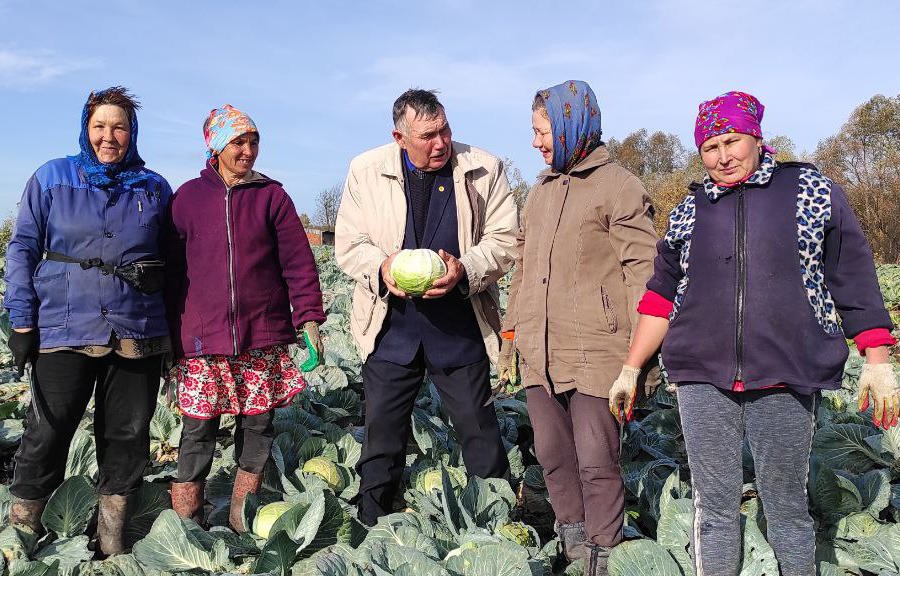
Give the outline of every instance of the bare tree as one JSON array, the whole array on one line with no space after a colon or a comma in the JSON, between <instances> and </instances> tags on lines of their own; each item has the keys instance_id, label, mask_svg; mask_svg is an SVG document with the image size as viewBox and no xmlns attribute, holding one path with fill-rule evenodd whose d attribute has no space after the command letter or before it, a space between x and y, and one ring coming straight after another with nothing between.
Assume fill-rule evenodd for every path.
<instances>
[{"instance_id":1,"label":"bare tree","mask_svg":"<svg viewBox=\"0 0 900 600\"><path fill-rule=\"evenodd\" d=\"M310 217L306 213L302 213L298 216L301 222L304 227L309 227L311 223Z\"/></svg>"},{"instance_id":2,"label":"bare tree","mask_svg":"<svg viewBox=\"0 0 900 600\"><path fill-rule=\"evenodd\" d=\"M329 227L334 227L335 225L342 194L343 187L342 184L336 184L331 187L321 191L315 198L315 224L320 226Z\"/></svg>"}]
</instances>

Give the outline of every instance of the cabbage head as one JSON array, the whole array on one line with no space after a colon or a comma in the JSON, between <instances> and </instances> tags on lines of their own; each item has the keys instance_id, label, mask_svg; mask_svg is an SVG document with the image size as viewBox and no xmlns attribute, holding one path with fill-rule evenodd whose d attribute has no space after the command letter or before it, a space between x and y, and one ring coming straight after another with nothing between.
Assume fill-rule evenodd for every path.
<instances>
[{"instance_id":1,"label":"cabbage head","mask_svg":"<svg viewBox=\"0 0 900 600\"><path fill-rule=\"evenodd\" d=\"M421 470L415 477L414 486L416 490L422 493L429 494L432 490L443 491L441 467ZM453 486L461 488L466 486L467 478L463 471L455 467L445 466Z\"/></svg>"},{"instance_id":2,"label":"cabbage head","mask_svg":"<svg viewBox=\"0 0 900 600\"><path fill-rule=\"evenodd\" d=\"M303 465L302 472L315 475L327 483L334 492L339 488L343 482L343 478L334 463L326 457L318 456L307 460Z\"/></svg>"},{"instance_id":3,"label":"cabbage head","mask_svg":"<svg viewBox=\"0 0 900 600\"><path fill-rule=\"evenodd\" d=\"M253 532L261 538L268 539L271 528L276 521L280 517L294 505L289 502L283 501L278 501L266 505L260 508L257 513L253 523Z\"/></svg>"},{"instance_id":4,"label":"cabbage head","mask_svg":"<svg viewBox=\"0 0 900 600\"><path fill-rule=\"evenodd\" d=\"M398 288L411 295L420 296L428 290L434 281L446 274L446 265L437 253L429 249L417 249L413 250L407 249L398 253L391 264L391 275L394 279Z\"/></svg>"},{"instance_id":5,"label":"cabbage head","mask_svg":"<svg viewBox=\"0 0 900 600\"><path fill-rule=\"evenodd\" d=\"M509 522L500 527L499 532L501 536L522 546L527 547L535 546L535 541L530 530L519 522Z\"/></svg>"}]
</instances>

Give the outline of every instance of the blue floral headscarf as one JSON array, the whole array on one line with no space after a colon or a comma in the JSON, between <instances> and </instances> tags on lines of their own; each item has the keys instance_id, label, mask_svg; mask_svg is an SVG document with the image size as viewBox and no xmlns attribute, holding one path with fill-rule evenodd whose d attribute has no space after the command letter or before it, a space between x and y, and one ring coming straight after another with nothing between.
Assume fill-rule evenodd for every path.
<instances>
[{"instance_id":1,"label":"blue floral headscarf","mask_svg":"<svg viewBox=\"0 0 900 600\"><path fill-rule=\"evenodd\" d=\"M108 88L103 90L91 92L83 110L81 122L81 130L79 141L81 153L73 157L79 164L84 172L86 179L92 184L98 187L105 188L112 187L119 184L132 185L150 177L149 173L143 168L145 163L139 155L137 146L138 130L138 121L134 111L128 115L130 122L130 141L125 157L117 163L106 164L99 161L90 143L88 134L89 106L91 99L101 99L112 90L122 88Z\"/></svg>"},{"instance_id":2,"label":"blue floral headscarf","mask_svg":"<svg viewBox=\"0 0 900 600\"><path fill-rule=\"evenodd\" d=\"M597 147L601 144L602 133L600 108L591 87L585 81L571 80L567 82L536 92L543 97L551 125L554 138L554 153L551 167L558 172L567 172Z\"/></svg>"}]
</instances>

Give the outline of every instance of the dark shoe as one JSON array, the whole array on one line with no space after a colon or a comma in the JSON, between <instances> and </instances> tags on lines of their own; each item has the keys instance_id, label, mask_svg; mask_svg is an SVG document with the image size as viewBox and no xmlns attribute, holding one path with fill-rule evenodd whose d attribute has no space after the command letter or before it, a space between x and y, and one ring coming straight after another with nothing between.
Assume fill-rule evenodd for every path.
<instances>
[{"instance_id":1,"label":"dark shoe","mask_svg":"<svg viewBox=\"0 0 900 600\"><path fill-rule=\"evenodd\" d=\"M25 528L27 528L30 532L40 536L44 534L45 530L41 522L41 517L48 498L33 500L29 500L18 498L13 495L13 501L10 508L9 519L9 524Z\"/></svg>"},{"instance_id":2,"label":"dark shoe","mask_svg":"<svg viewBox=\"0 0 900 600\"><path fill-rule=\"evenodd\" d=\"M602 546L585 541L584 548L584 560L585 562L584 575L589 576L608 576L607 566L611 548Z\"/></svg>"},{"instance_id":3,"label":"dark shoe","mask_svg":"<svg viewBox=\"0 0 900 600\"><path fill-rule=\"evenodd\" d=\"M171 495L172 507L180 517L193 520L201 525L203 518L203 511L205 482L201 481L194 482L172 482L170 491Z\"/></svg>"},{"instance_id":4,"label":"dark shoe","mask_svg":"<svg viewBox=\"0 0 900 600\"><path fill-rule=\"evenodd\" d=\"M243 523L242 514L243 506L246 495L250 493L256 493L260 489L262 474L255 474L239 468L236 473L231 500L229 516L229 523L234 531L242 534L245 530Z\"/></svg>"},{"instance_id":5,"label":"dark shoe","mask_svg":"<svg viewBox=\"0 0 900 600\"><path fill-rule=\"evenodd\" d=\"M562 523L554 522L554 530L559 536L562 553L571 562L584 558L584 546L586 541L585 526L585 522L569 523Z\"/></svg>"},{"instance_id":6,"label":"dark shoe","mask_svg":"<svg viewBox=\"0 0 900 600\"><path fill-rule=\"evenodd\" d=\"M100 553L105 556L115 556L125 552L124 532L129 504L129 496L123 495L109 495L101 494L99 500L97 531Z\"/></svg>"}]
</instances>

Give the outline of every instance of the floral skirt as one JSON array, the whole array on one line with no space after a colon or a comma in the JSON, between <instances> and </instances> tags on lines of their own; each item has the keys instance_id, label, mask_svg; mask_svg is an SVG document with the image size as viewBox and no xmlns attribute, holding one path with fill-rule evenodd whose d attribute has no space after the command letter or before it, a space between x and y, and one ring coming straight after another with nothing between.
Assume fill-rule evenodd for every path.
<instances>
[{"instance_id":1,"label":"floral skirt","mask_svg":"<svg viewBox=\"0 0 900 600\"><path fill-rule=\"evenodd\" d=\"M237 356L211 355L180 359L175 366L173 383L178 405L183 413L191 417L202 419L214 418L222 414L253 415L263 413L289 402L294 395L303 391L307 385L300 372L291 359L285 345L277 345L248 351Z\"/></svg>"}]
</instances>

